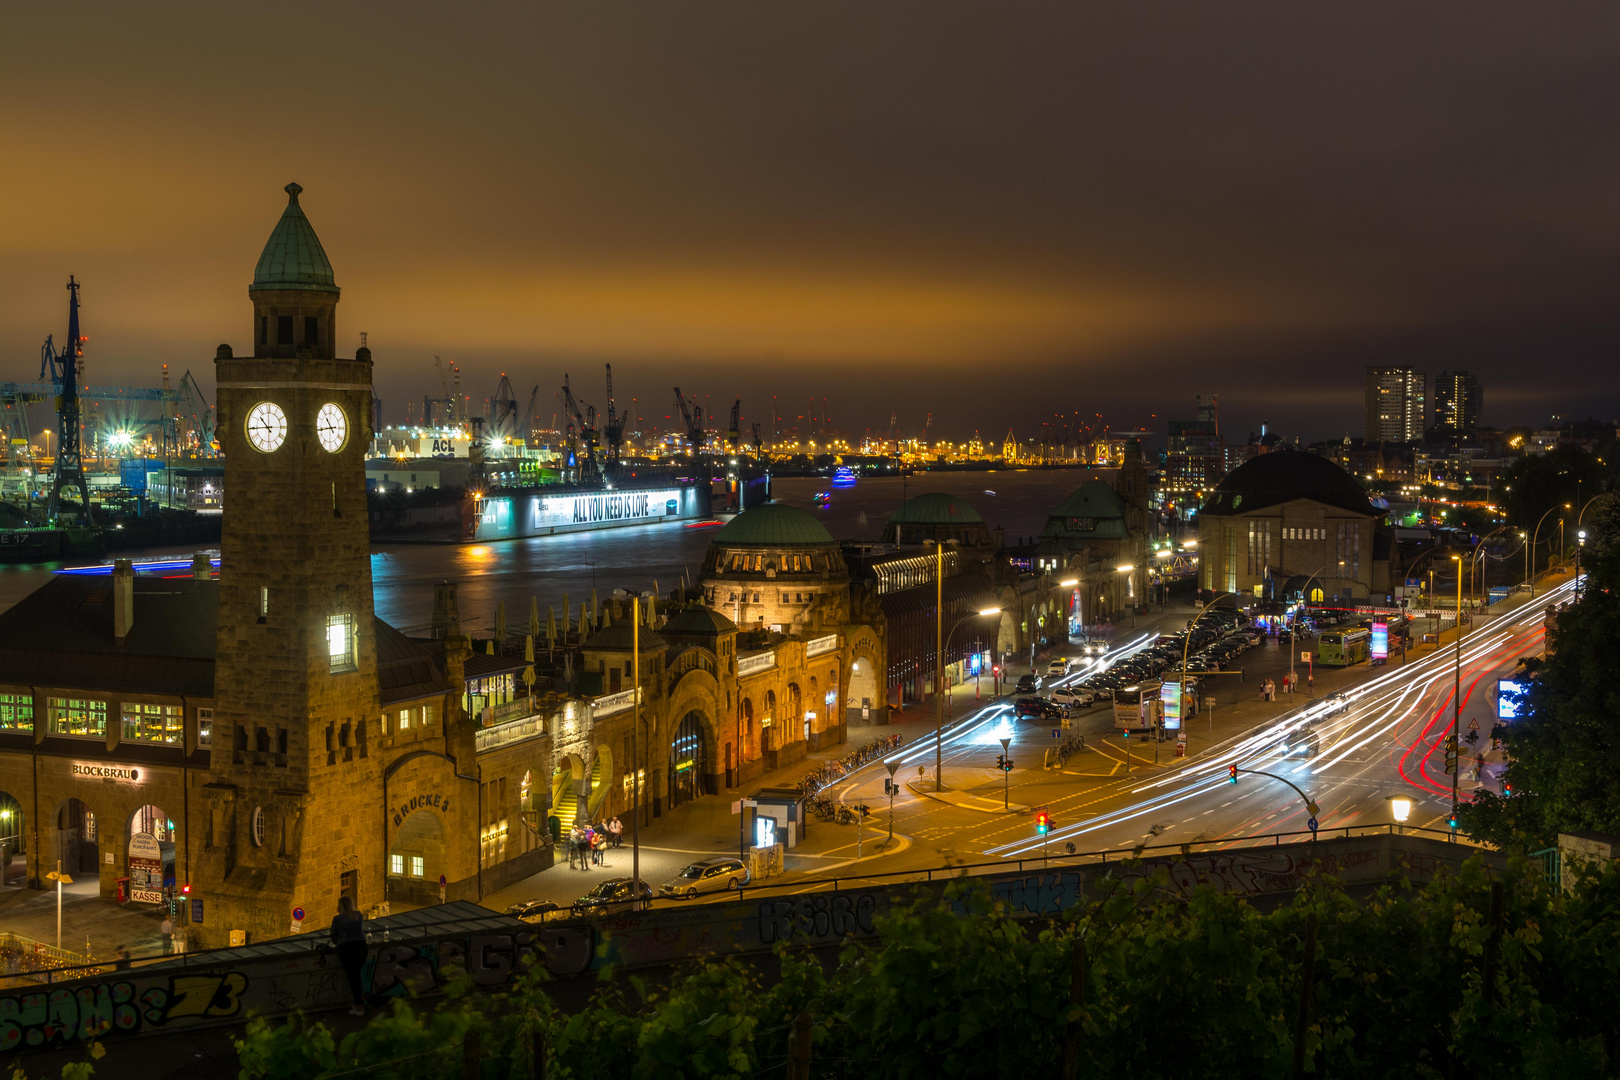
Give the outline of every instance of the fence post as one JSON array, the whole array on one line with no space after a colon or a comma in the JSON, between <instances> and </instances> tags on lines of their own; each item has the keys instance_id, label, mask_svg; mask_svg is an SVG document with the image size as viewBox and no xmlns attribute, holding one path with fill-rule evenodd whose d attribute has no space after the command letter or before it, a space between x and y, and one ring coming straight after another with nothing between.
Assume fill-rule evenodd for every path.
<instances>
[{"instance_id":1,"label":"fence post","mask_svg":"<svg viewBox=\"0 0 1620 1080\"><path fill-rule=\"evenodd\" d=\"M547 1048L546 1041L546 1033L543 1027L537 1026L532 1029L532 1067L531 1080L545 1080L547 1070L546 1065Z\"/></svg>"},{"instance_id":2,"label":"fence post","mask_svg":"<svg viewBox=\"0 0 1620 1080\"><path fill-rule=\"evenodd\" d=\"M812 1016L807 1012L802 1012L797 1016L790 1043L789 1080L810 1080L810 1065L812 1058Z\"/></svg>"},{"instance_id":3,"label":"fence post","mask_svg":"<svg viewBox=\"0 0 1620 1080\"><path fill-rule=\"evenodd\" d=\"M467 1031L464 1037L463 1048L462 1076L464 1080L478 1080L480 1072L481 1044L481 1034L476 1028Z\"/></svg>"}]
</instances>

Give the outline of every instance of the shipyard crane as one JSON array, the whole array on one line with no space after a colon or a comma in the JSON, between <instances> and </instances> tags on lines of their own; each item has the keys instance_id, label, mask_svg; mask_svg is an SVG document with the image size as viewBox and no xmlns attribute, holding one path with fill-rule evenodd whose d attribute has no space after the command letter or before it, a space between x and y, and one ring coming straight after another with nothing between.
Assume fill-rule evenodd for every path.
<instances>
[{"instance_id":1,"label":"shipyard crane","mask_svg":"<svg viewBox=\"0 0 1620 1080\"><path fill-rule=\"evenodd\" d=\"M604 478L597 456L597 436L594 407L587 405L583 412L571 391L566 372L562 389L563 400L572 424L585 446L586 462L580 466L580 478L587 483L598 483Z\"/></svg>"},{"instance_id":2,"label":"shipyard crane","mask_svg":"<svg viewBox=\"0 0 1620 1080\"><path fill-rule=\"evenodd\" d=\"M178 414L182 417L188 416L197 441L196 450L206 455L212 455L214 436L214 407L207 402L192 372L188 369L181 378L179 388L176 394ZM173 445L179 445L179 430L173 432Z\"/></svg>"},{"instance_id":3,"label":"shipyard crane","mask_svg":"<svg viewBox=\"0 0 1620 1080\"><path fill-rule=\"evenodd\" d=\"M517 404L514 391L507 374L503 372L499 381L490 418L490 434L504 443L509 438L516 436L518 427Z\"/></svg>"},{"instance_id":4,"label":"shipyard crane","mask_svg":"<svg viewBox=\"0 0 1620 1080\"><path fill-rule=\"evenodd\" d=\"M704 416L702 406L688 403L679 387L674 387L676 405L685 425L690 454L696 463L701 463L704 438Z\"/></svg>"},{"instance_id":5,"label":"shipyard crane","mask_svg":"<svg viewBox=\"0 0 1620 1080\"><path fill-rule=\"evenodd\" d=\"M54 525L58 518L61 490L65 487L76 488L81 498L82 515L85 522L91 522L91 507L86 479L83 471L80 442L79 369L85 338L80 334L78 284L72 275L66 287L70 293L68 341L58 354L55 349L52 338L48 336L42 348L41 380L49 378L55 386L59 435L46 520Z\"/></svg>"},{"instance_id":6,"label":"shipyard crane","mask_svg":"<svg viewBox=\"0 0 1620 1080\"><path fill-rule=\"evenodd\" d=\"M627 415L620 415L616 410L613 387L611 364L606 364L607 415L604 431L606 468L608 475L615 475L619 469L621 447L624 440L624 431Z\"/></svg>"},{"instance_id":7,"label":"shipyard crane","mask_svg":"<svg viewBox=\"0 0 1620 1080\"><path fill-rule=\"evenodd\" d=\"M727 440L731 453L736 454L740 441L740 396L735 401L730 411L729 424L727 435Z\"/></svg>"},{"instance_id":8,"label":"shipyard crane","mask_svg":"<svg viewBox=\"0 0 1620 1080\"><path fill-rule=\"evenodd\" d=\"M753 443L756 459L764 461L763 443L760 426L757 422L752 424Z\"/></svg>"},{"instance_id":9,"label":"shipyard crane","mask_svg":"<svg viewBox=\"0 0 1620 1080\"><path fill-rule=\"evenodd\" d=\"M533 438L536 426L535 406L540 385L536 384L533 388L525 415L524 444L528 445Z\"/></svg>"}]
</instances>

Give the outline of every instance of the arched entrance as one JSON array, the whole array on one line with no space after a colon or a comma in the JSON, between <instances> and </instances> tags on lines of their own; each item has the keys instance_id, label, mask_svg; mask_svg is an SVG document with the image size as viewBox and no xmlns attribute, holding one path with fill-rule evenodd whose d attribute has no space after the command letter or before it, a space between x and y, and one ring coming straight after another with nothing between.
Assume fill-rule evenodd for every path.
<instances>
[{"instance_id":1,"label":"arched entrance","mask_svg":"<svg viewBox=\"0 0 1620 1080\"><path fill-rule=\"evenodd\" d=\"M445 848L446 829L436 811L419 809L407 817L396 832L389 850L388 873L390 878L413 882L429 882L436 888L439 876L446 873Z\"/></svg>"},{"instance_id":2,"label":"arched entrance","mask_svg":"<svg viewBox=\"0 0 1620 1080\"><path fill-rule=\"evenodd\" d=\"M137 808L130 816L126 826L126 873L129 878L130 899L136 902L154 903L162 901L161 890L176 884L176 827L171 817L159 806L148 804Z\"/></svg>"},{"instance_id":3,"label":"arched entrance","mask_svg":"<svg viewBox=\"0 0 1620 1080\"><path fill-rule=\"evenodd\" d=\"M677 729L671 742L669 761L669 802L671 809L704 795L702 778L707 769L704 737L701 716L695 709L686 713Z\"/></svg>"},{"instance_id":4,"label":"arched entrance","mask_svg":"<svg viewBox=\"0 0 1620 1080\"><path fill-rule=\"evenodd\" d=\"M569 753L559 758L552 779L552 810L550 816L550 824L553 840L559 839L562 831L571 828L576 822L587 820L588 812L581 795L585 792L586 769L584 761L576 754Z\"/></svg>"},{"instance_id":5,"label":"arched entrance","mask_svg":"<svg viewBox=\"0 0 1620 1080\"><path fill-rule=\"evenodd\" d=\"M26 884L27 834L26 823L21 803L7 792L0 791L0 887L21 887Z\"/></svg>"},{"instance_id":6,"label":"arched entrance","mask_svg":"<svg viewBox=\"0 0 1620 1080\"><path fill-rule=\"evenodd\" d=\"M795 726L800 726L800 733L805 742L809 742L811 731L810 719L804 705L801 691L797 683L790 683L787 689L787 699L786 732L794 732Z\"/></svg>"},{"instance_id":7,"label":"arched entrance","mask_svg":"<svg viewBox=\"0 0 1620 1080\"><path fill-rule=\"evenodd\" d=\"M74 878L99 874L100 857L97 820L94 813L78 798L68 798L59 804L56 813L56 844L55 857L64 871Z\"/></svg>"},{"instance_id":8,"label":"arched entrance","mask_svg":"<svg viewBox=\"0 0 1620 1080\"><path fill-rule=\"evenodd\" d=\"M846 699L850 708L860 710L860 719L869 722L872 717L872 711L881 707L884 703L877 684L875 664L870 658L862 656L855 659L851 665L849 679L849 688Z\"/></svg>"}]
</instances>

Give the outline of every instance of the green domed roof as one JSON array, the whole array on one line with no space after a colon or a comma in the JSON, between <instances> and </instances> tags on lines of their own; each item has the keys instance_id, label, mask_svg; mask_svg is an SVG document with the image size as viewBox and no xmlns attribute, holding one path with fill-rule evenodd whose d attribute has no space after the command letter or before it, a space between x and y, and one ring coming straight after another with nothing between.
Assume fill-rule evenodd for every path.
<instances>
[{"instance_id":1,"label":"green domed roof","mask_svg":"<svg viewBox=\"0 0 1620 1080\"><path fill-rule=\"evenodd\" d=\"M1053 512L1052 517L1071 517L1100 519L1123 518L1125 514L1124 502L1114 488L1103 481L1094 479L1089 481L1063 501Z\"/></svg>"},{"instance_id":2,"label":"green domed roof","mask_svg":"<svg viewBox=\"0 0 1620 1080\"><path fill-rule=\"evenodd\" d=\"M662 628L666 635L716 635L735 631L739 628L725 615L715 610L695 603L670 617Z\"/></svg>"},{"instance_id":3,"label":"green domed roof","mask_svg":"<svg viewBox=\"0 0 1620 1080\"><path fill-rule=\"evenodd\" d=\"M891 523L918 524L983 525L983 519L973 507L963 499L948 494L935 492L919 495L902 504L889 519Z\"/></svg>"},{"instance_id":4,"label":"green domed roof","mask_svg":"<svg viewBox=\"0 0 1620 1080\"><path fill-rule=\"evenodd\" d=\"M338 293L333 270L320 242L298 202L298 195L303 189L294 182L285 187L290 202L273 231L259 259L251 289L297 289Z\"/></svg>"},{"instance_id":5,"label":"green domed roof","mask_svg":"<svg viewBox=\"0 0 1620 1080\"><path fill-rule=\"evenodd\" d=\"M721 544L781 547L811 545L831 545L837 542L817 519L806 511L781 503L771 502L752 507L740 513L715 534L713 543Z\"/></svg>"},{"instance_id":6,"label":"green domed roof","mask_svg":"<svg viewBox=\"0 0 1620 1080\"><path fill-rule=\"evenodd\" d=\"M592 635L584 644L585 649L628 652L633 650L638 642L635 628L629 620L623 620L611 624ZM643 626L639 632L639 645L642 653L665 647L667 643L659 634Z\"/></svg>"}]
</instances>

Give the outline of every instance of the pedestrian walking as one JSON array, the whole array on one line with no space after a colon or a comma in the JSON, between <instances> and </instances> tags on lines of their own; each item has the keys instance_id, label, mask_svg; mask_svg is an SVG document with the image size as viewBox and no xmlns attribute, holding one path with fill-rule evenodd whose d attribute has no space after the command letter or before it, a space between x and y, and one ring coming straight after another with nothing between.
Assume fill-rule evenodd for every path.
<instances>
[{"instance_id":1,"label":"pedestrian walking","mask_svg":"<svg viewBox=\"0 0 1620 1080\"><path fill-rule=\"evenodd\" d=\"M609 825L609 829L612 839L612 846L617 849L622 846L624 826L620 819L614 815Z\"/></svg>"},{"instance_id":2,"label":"pedestrian walking","mask_svg":"<svg viewBox=\"0 0 1620 1080\"><path fill-rule=\"evenodd\" d=\"M350 987L353 1003L349 1011L352 1015L365 1016L364 997L361 976L368 952L364 928L365 918L348 895L342 895L340 899L338 912L331 921L329 935Z\"/></svg>"},{"instance_id":3,"label":"pedestrian walking","mask_svg":"<svg viewBox=\"0 0 1620 1080\"><path fill-rule=\"evenodd\" d=\"M174 925L169 917L165 916L160 924L159 930L162 940L162 950L165 955L173 954L173 946Z\"/></svg>"},{"instance_id":4,"label":"pedestrian walking","mask_svg":"<svg viewBox=\"0 0 1620 1080\"><path fill-rule=\"evenodd\" d=\"M128 970L131 965L131 959L129 950L127 946L120 944L116 949L114 954L115 970Z\"/></svg>"},{"instance_id":5,"label":"pedestrian walking","mask_svg":"<svg viewBox=\"0 0 1620 1080\"><path fill-rule=\"evenodd\" d=\"M604 865L605 853L609 840L605 829L594 834L592 846L593 854L593 860L596 865Z\"/></svg>"}]
</instances>

